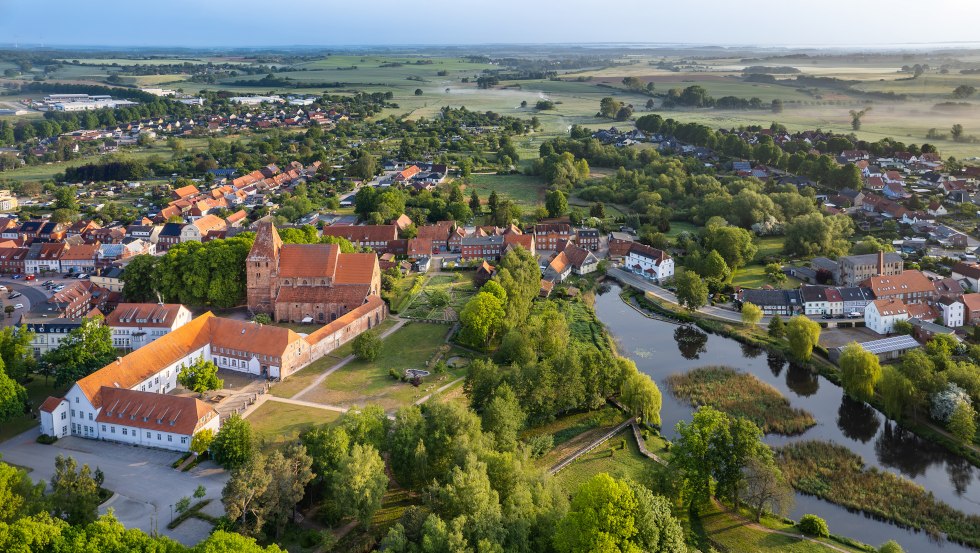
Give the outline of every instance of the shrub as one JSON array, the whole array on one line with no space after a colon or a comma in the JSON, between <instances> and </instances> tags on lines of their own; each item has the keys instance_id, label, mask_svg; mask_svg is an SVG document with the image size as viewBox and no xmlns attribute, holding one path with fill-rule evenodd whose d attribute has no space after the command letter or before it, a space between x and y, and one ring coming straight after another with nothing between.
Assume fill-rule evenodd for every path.
<instances>
[{"instance_id":1,"label":"shrub","mask_svg":"<svg viewBox=\"0 0 980 553\"><path fill-rule=\"evenodd\" d=\"M397 380L401 380L402 379L402 375L400 375L396 369L392 368L390 368L388 372L389 376L393 379Z\"/></svg>"},{"instance_id":2,"label":"shrub","mask_svg":"<svg viewBox=\"0 0 980 553\"><path fill-rule=\"evenodd\" d=\"M829 529L825 520L813 514L804 514L796 526L806 535L817 537L829 537Z\"/></svg>"},{"instance_id":3,"label":"shrub","mask_svg":"<svg viewBox=\"0 0 980 553\"><path fill-rule=\"evenodd\" d=\"M528 447L532 458L537 458L542 456L552 449L554 446L553 436L549 434L545 434L532 437L527 442Z\"/></svg>"},{"instance_id":4,"label":"shrub","mask_svg":"<svg viewBox=\"0 0 980 553\"><path fill-rule=\"evenodd\" d=\"M202 485L198 485L193 495L194 498L199 499L203 498L206 494L206 490L205 486Z\"/></svg>"},{"instance_id":5,"label":"shrub","mask_svg":"<svg viewBox=\"0 0 980 553\"><path fill-rule=\"evenodd\" d=\"M40 434L36 439L37 443L48 445L55 443L58 439L57 437L50 435L44 434Z\"/></svg>"},{"instance_id":6,"label":"shrub","mask_svg":"<svg viewBox=\"0 0 980 553\"><path fill-rule=\"evenodd\" d=\"M271 316L267 314L263 313L259 313L253 317L253 321L258 324L266 325L272 322Z\"/></svg>"}]
</instances>

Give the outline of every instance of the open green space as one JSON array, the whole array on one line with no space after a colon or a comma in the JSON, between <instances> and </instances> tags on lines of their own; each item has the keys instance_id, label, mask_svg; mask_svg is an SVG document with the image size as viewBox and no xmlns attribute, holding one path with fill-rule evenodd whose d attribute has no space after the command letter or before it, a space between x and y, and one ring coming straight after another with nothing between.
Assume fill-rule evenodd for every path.
<instances>
[{"instance_id":1,"label":"open green space","mask_svg":"<svg viewBox=\"0 0 980 553\"><path fill-rule=\"evenodd\" d=\"M257 443L262 450L271 451L282 445L296 440L301 432L313 425L335 422L339 417L340 413L323 409L285 403L269 400L262 404L245 419L250 423Z\"/></svg>"},{"instance_id":2,"label":"open green space","mask_svg":"<svg viewBox=\"0 0 980 553\"><path fill-rule=\"evenodd\" d=\"M304 395L301 399L322 403L347 407L378 404L390 411L408 405L465 374L465 367L449 368L444 374L432 374L424 379L419 387L393 378L388 372L392 369L401 375L409 368L432 370L431 362L439 353L441 360L467 353L445 343L444 339L450 328L448 325L411 322L404 326L384 340L383 351L376 361L355 360L328 376L319 387Z\"/></svg>"},{"instance_id":3,"label":"open green space","mask_svg":"<svg viewBox=\"0 0 980 553\"><path fill-rule=\"evenodd\" d=\"M466 187L471 189L475 188L484 204L494 190L501 199L510 199L527 211L539 206L543 205L546 186L544 182L536 176L519 174L475 174L470 177L470 182Z\"/></svg>"},{"instance_id":4,"label":"open green space","mask_svg":"<svg viewBox=\"0 0 980 553\"><path fill-rule=\"evenodd\" d=\"M768 285L775 288L786 289L794 289L799 287L803 283L795 278L789 277L783 282L776 284L773 283L766 277L764 265L754 263L741 268L737 269L732 280L732 285L737 287L748 288L761 288Z\"/></svg>"},{"instance_id":5,"label":"open green space","mask_svg":"<svg viewBox=\"0 0 980 553\"><path fill-rule=\"evenodd\" d=\"M649 485L658 466L655 462L642 455L635 441L632 430L627 428L587 454L581 457L560 471L555 477L557 481L567 492L572 493L584 482L596 474L604 472L618 479L630 479Z\"/></svg>"},{"instance_id":6,"label":"open green space","mask_svg":"<svg viewBox=\"0 0 980 553\"><path fill-rule=\"evenodd\" d=\"M729 367L703 367L681 374L670 375L667 382L673 394L695 406L707 405L734 416L751 420L765 433L774 433L792 435L801 433L816 424L812 415L804 410L792 407L787 399L775 388L750 374L739 372Z\"/></svg>"}]
</instances>

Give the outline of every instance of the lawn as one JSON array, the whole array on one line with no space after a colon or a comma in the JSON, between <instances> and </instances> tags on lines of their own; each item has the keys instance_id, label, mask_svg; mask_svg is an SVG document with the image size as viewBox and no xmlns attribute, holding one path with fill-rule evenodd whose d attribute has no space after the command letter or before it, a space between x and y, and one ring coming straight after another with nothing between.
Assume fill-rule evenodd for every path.
<instances>
[{"instance_id":1,"label":"lawn","mask_svg":"<svg viewBox=\"0 0 980 553\"><path fill-rule=\"evenodd\" d=\"M754 263L737 269L732 280L732 285L737 287L748 288L761 288L767 285L777 288L784 289L794 289L799 287L803 283L794 277L789 277L781 283L777 284L772 283L767 277L765 273L765 268L763 264Z\"/></svg>"},{"instance_id":2,"label":"lawn","mask_svg":"<svg viewBox=\"0 0 980 553\"><path fill-rule=\"evenodd\" d=\"M496 191L501 199L510 199L527 211L531 210L544 204L544 197L546 186L542 180L535 176L519 174L475 174L470 177L470 183L467 188L476 189L481 199L485 204L492 191Z\"/></svg>"},{"instance_id":3,"label":"lawn","mask_svg":"<svg viewBox=\"0 0 980 553\"><path fill-rule=\"evenodd\" d=\"M283 444L296 440L301 432L313 425L335 422L339 417L340 413L323 409L272 401L266 401L248 416L247 420L251 425L257 444L264 450L270 451Z\"/></svg>"},{"instance_id":4,"label":"lawn","mask_svg":"<svg viewBox=\"0 0 980 553\"><path fill-rule=\"evenodd\" d=\"M582 447L607 433L625 420L625 416L617 410L608 407L596 412L589 412L571 415L557 420L543 427L536 428L526 433L525 437L549 434L553 437L554 447L535 462L542 468L550 468L569 456Z\"/></svg>"},{"instance_id":5,"label":"lawn","mask_svg":"<svg viewBox=\"0 0 980 553\"><path fill-rule=\"evenodd\" d=\"M390 377L389 372L392 368L401 375L408 368L427 369L427 363L440 353L442 360L465 353L445 343L445 337L450 328L446 324L408 323L386 339L380 357L374 361L355 360L328 376L319 387L305 394L301 399L317 402L348 407L378 404L389 411L408 405L466 373L465 367L451 368L443 374L427 376L418 388Z\"/></svg>"},{"instance_id":6,"label":"lawn","mask_svg":"<svg viewBox=\"0 0 980 553\"><path fill-rule=\"evenodd\" d=\"M712 505L703 507L705 511L699 519L694 523L695 529L702 537L706 535L711 544L720 551L754 552L831 553L835 550L830 547L809 541L804 541L799 538L764 532L751 526L748 522ZM796 532L791 525L769 518L764 518L763 522L765 526L792 532ZM860 551L834 541L834 546L855 552Z\"/></svg>"},{"instance_id":7,"label":"lawn","mask_svg":"<svg viewBox=\"0 0 980 553\"><path fill-rule=\"evenodd\" d=\"M35 377L32 382L25 385L28 395L28 399L35 410L39 407L48 396L62 397L67 390L67 387L55 388L53 382L49 379L46 384L45 378ZM39 424L39 420L29 415L22 415L13 418L0 425L0 442L9 439Z\"/></svg>"},{"instance_id":8,"label":"lawn","mask_svg":"<svg viewBox=\"0 0 980 553\"><path fill-rule=\"evenodd\" d=\"M627 428L594 450L567 466L555 476L558 484L570 494L577 490L579 485L594 475L604 472L618 479L629 478L648 485L654 480L653 473L660 467L657 463L641 454L630 429Z\"/></svg>"},{"instance_id":9,"label":"lawn","mask_svg":"<svg viewBox=\"0 0 980 553\"><path fill-rule=\"evenodd\" d=\"M290 398L311 384L322 374L352 353L352 343L348 342L327 355L288 377L285 381L276 384L270 389L270 393L277 397ZM395 325L397 321L393 319L387 319L376 327L376 332L383 333Z\"/></svg>"},{"instance_id":10,"label":"lawn","mask_svg":"<svg viewBox=\"0 0 980 553\"><path fill-rule=\"evenodd\" d=\"M420 293L411 298L402 314L408 317L421 319L455 321L463 307L476 292L470 273L463 273L458 272L450 274L441 274L428 277L424 284ZM430 304L430 294L435 291L441 291L446 293L450 299L449 305L445 307L435 307Z\"/></svg>"},{"instance_id":11,"label":"lawn","mask_svg":"<svg viewBox=\"0 0 980 553\"><path fill-rule=\"evenodd\" d=\"M670 223L670 230L666 234L667 237L675 238L684 232L687 232L697 234L703 227L692 224L693 223L672 221Z\"/></svg>"},{"instance_id":12,"label":"lawn","mask_svg":"<svg viewBox=\"0 0 980 553\"><path fill-rule=\"evenodd\" d=\"M707 405L734 416L742 417L752 421L765 433L792 435L800 434L817 423L812 415L804 410L792 407L787 399L776 389L750 374L740 372L728 367L702 367L683 374L672 374L667 381L671 393L695 406Z\"/></svg>"}]
</instances>

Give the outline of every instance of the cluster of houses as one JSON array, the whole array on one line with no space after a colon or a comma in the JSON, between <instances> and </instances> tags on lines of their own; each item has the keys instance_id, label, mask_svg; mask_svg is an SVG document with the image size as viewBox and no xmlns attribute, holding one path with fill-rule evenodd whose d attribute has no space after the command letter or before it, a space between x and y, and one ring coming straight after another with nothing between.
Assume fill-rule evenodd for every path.
<instances>
[{"instance_id":1,"label":"cluster of houses","mask_svg":"<svg viewBox=\"0 0 980 553\"><path fill-rule=\"evenodd\" d=\"M950 278L904 268L903 258L898 254L880 252L876 254L845 256L836 261L820 257L813 261L814 270L809 273L795 273L801 269L791 269L793 275L806 276L822 273L827 281L837 285L821 285L805 284L795 290L740 290L737 295L738 302L756 304L768 315L790 316L799 314L829 318L863 318L866 327L882 335L894 333L896 321L907 321L912 324L917 338L926 339L938 333L952 333L954 329L980 323L980 294L972 291L980 289L980 265L961 262L954 266Z\"/></svg>"}]
</instances>

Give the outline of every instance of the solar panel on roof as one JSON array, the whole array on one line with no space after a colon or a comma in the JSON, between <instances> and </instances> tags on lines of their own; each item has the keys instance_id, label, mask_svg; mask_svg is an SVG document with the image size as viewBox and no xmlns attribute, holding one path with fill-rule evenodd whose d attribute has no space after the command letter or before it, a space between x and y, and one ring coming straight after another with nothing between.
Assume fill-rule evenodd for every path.
<instances>
[{"instance_id":1,"label":"solar panel on roof","mask_svg":"<svg viewBox=\"0 0 980 553\"><path fill-rule=\"evenodd\" d=\"M915 339L908 335L902 335L858 344L864 349L876 355L884 353L919 347L920 345Z\"/></svg>"}]
</instances>

